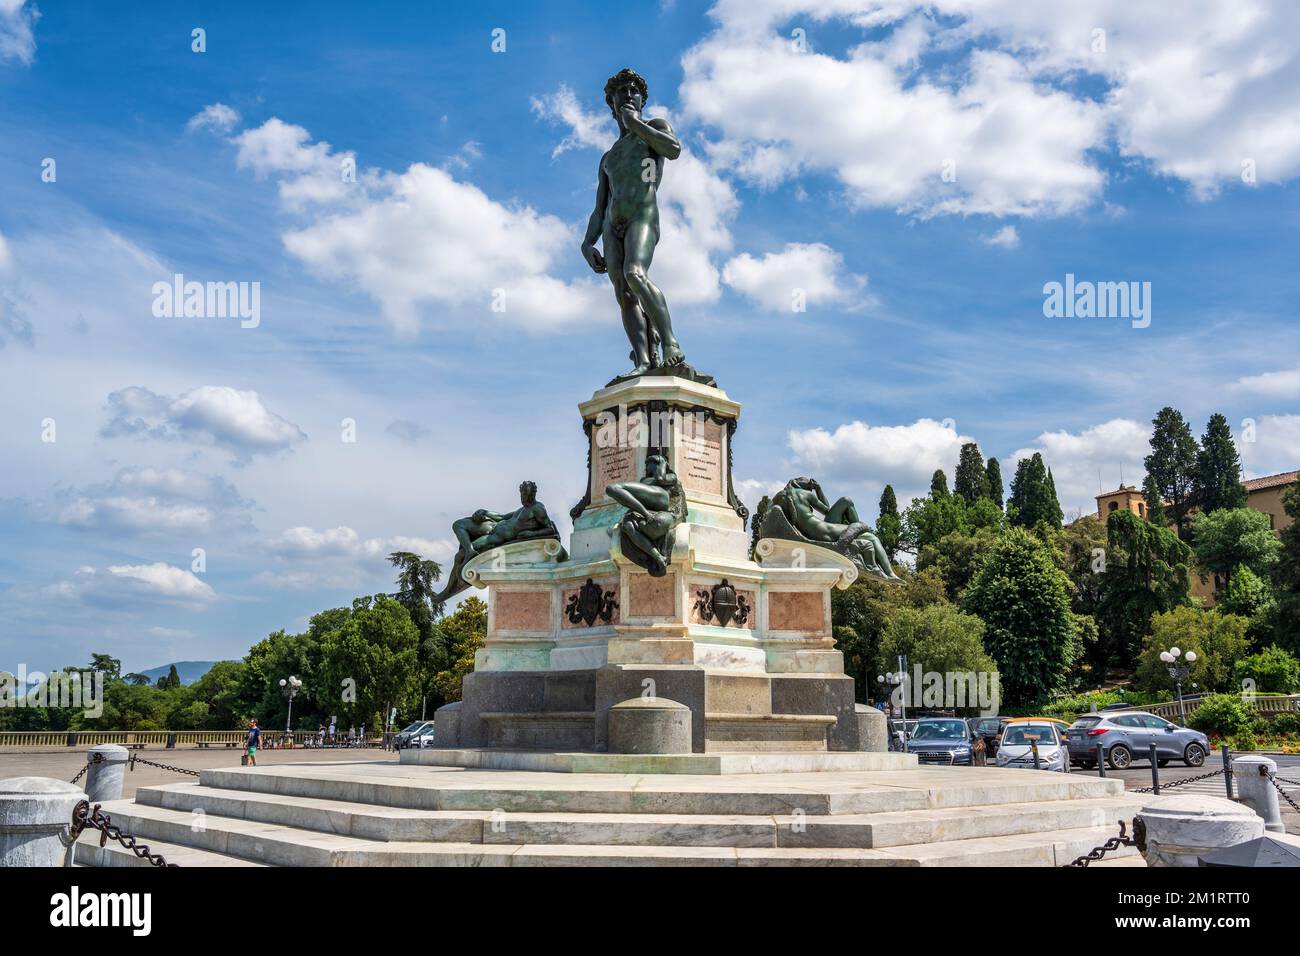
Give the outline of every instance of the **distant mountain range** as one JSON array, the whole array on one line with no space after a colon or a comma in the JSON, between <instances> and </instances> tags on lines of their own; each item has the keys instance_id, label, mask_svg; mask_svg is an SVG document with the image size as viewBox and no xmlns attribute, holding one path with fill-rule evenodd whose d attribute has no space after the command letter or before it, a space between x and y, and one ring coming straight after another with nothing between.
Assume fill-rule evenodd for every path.
<instances>
[{"instance_id":1,"label":"distant mountain range","mask_svg":"<svg viewBox=\"0 0 1300 956\"><path fill-rule=\"evenodd\" d=\"M189 685L198 680L212 668L216 661L180 661L173 664L167 664L137 672L149 677L151 683L156 684L158 679L167 675L171 667L175 666L181 681L182 685Z\"/></svg>"}]
</instances>

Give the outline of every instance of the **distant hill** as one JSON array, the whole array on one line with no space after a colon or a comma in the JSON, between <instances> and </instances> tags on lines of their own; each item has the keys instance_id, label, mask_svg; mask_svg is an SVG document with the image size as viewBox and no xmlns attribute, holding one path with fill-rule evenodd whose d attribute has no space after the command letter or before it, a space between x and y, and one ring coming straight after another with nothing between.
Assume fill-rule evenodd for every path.
<instances>
[{"instance_id":1,"label":"distant hill","mask_svg":"<svg viewBox=\"0 0 1300 956\"><path fill-rule=\"evenodd\" d=\"M174 664L183 685L189 685L198 680L212 668L216 661L181 661ZM149 677L151 683L155 684L159 678L168 674L172 664L166 664L137 672Z\"/></svg>"}]
</instances>

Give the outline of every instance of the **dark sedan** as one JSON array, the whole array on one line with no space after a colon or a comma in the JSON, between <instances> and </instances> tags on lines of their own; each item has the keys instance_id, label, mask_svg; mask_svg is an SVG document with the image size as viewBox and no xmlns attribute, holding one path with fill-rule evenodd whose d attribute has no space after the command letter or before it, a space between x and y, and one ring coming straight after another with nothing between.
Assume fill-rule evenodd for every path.
<instances>
[{"instance_id":1,"label":"dark sedan","mask_svg":"<svg viewBox=\"0 0 1300 956\"><path fill-rule=\"evenodd\" d=\"M908 750L917 755L919 764L960 765L971 765L973 739L966 721L958 718L924 718L918 720L916 728L908 743Z\"/></svg>"}]
</instances>

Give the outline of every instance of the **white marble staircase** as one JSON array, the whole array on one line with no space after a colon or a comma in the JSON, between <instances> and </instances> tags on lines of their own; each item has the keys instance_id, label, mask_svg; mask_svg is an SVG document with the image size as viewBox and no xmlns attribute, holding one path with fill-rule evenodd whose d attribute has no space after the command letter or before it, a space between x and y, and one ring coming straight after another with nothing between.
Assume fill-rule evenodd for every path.
<instances>
[{"instance_id":1,"label":"white marble staircase","mask_svg":"<svg viewBox=\"0 0 1300 956\"><path fill-rule=\"evenodd\" d=\"M134 799L104 805L116 825L180 865L414 866L455 865L794 865L954 866L1061 865L1117 833L1116 822L1131 819L1141 799L1123 793L1120 781L1042 772L973 768L699 776L517 772L397 765L385 762L203 770L200 782L141 788ZM98 847L98 833L86 832L76 848L76 863L95 866L146 865L116 844Z\"/></svg>"}]
</instances>

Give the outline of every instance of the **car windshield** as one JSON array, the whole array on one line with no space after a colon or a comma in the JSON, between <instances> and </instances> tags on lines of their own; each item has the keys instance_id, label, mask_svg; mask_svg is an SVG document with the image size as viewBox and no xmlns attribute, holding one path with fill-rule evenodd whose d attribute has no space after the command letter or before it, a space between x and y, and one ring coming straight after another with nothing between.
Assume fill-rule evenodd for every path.
<instances>
[{"instance_id":1,"label":"car windshield","mask_svg":"<svg viewBox=\"0 0 1300 956\"><path fill-rule=\"evenodd\" d=\"M416 722L403 729L402 733L410 734L414 732L424 725L423 722Z\"/></svg>"},{"instance_id":2,"label":"car windshield","mask_svg":"<svg viewBox=\"0 0 1300 956\"><path fill-rule=\"evenodd\" d=\"M1072 729L1083 730L1091 729L1101 722L1102 718L1094 715L1079 717L1071 726Z\"/></svg>"},{"instance_id":3,"label":"car windshield","mask_svg":"<svg viewBox=\"0 0 1300 956\"><path fill-rule=\"evenodd\" d=\"M975 727L979 732L987 733L996 731L1000 725L1000 720L997 718L978 720Z\"/></svg>"},{"instance_id":4,"label":"car windshield","mask_svg":"<svg viewBox=\"0 0 1300 956\"><path fill-rule=\"evenodd\" d=\"M936 720L919 722L913 735L913 740L946 740L965 739L965 724L960 720Z\"/></svg>"},{"instance_id":5,"label":"car windshield","mask_svg":"<svg viewBox=\"0 0 1300 956\"><path fill-rule=\"evenodd\" d=\"M1040 746L1056 745L1058 741L1054 726L1047 724L1030 724L1026 725L1013 725L1008 727L1004 733L1002 746L1029 746L1035 739Z\"/></svg>"}]
</instances>

